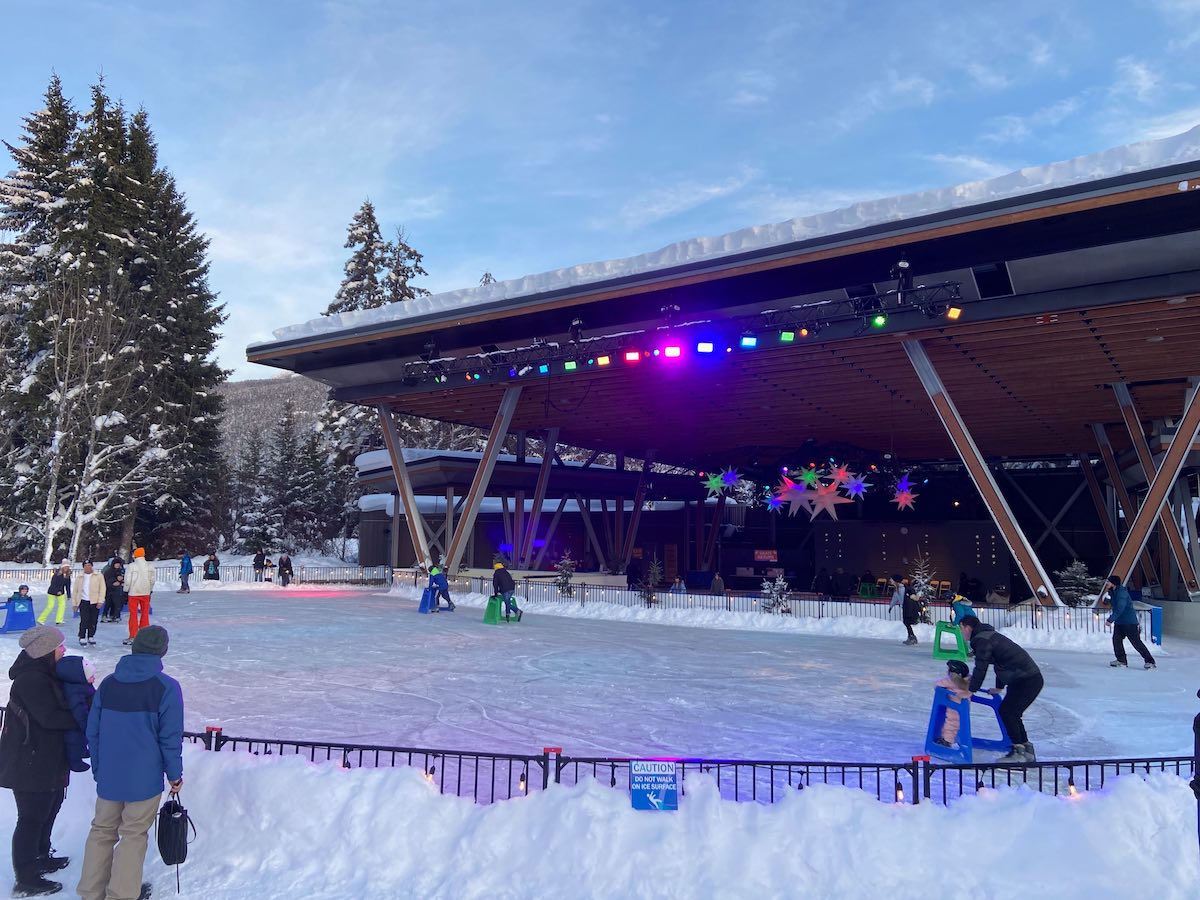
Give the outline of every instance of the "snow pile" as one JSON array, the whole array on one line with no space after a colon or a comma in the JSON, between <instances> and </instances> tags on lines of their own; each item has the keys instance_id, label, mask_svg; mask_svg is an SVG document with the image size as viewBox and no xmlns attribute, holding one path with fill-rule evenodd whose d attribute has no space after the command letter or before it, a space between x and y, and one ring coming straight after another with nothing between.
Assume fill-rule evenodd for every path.
<instances>
[{"instance_id":1,"label":"snow pile","mask_svg":"<svg viewBox=\"0 0 1200 900\"><path fill-rule=\"evenodd\" d=\"M419 297L373 309L345 312L274 330L276 340L292 340L346 329L404 320L553 291L558 291L726 256L839 234L867 227L1018 197L1041 191L1183 163L1200 160L1200 125L1182 134L1160 140L1142 142L1047 165L1029 167L995 178L890 198L858 203L840 210L787 220L778 224L752 227L715 237L698 238L672 244L657 251L623 259L572 266L548 272L425 297Z\"/></svg>"},{"instance_id":2,"label":"snow pile","mask_svg":"<svg viewBox=\"0 0 1200 900\"><path fill-rule=\"evenodd\" d=\"M209 752L185 747L185 803L199 831L181 872L183 896L219 900L427 898L861 897L884 891L891 900L925 900L932 895L1080 898L1142 895L1164 899L1200 896L1200 866L1196 854L1195 799L1182 778L1122 776L1104 790L1060 799L1021 789L989 791L950 804L890 805L854 788L814 786L771 806L722 800L710 779L691 777L677 813L634 812L625 793L591 781L485 806L438 793L416 769L348 770L298 759ZM56 877L69 889L76 885L95 795L91 780L85 776L75 778L54 832L55 847L74 861ZM157 897L174 896L174 871L162 866L152 841L145 870ZM15 821L13 804L0 803L0 833L9 834Z\"/></svg>"},{"instance_id":3,"label":"snow pile","mask_svg":"<svg viewBox=\"0 0 1200 900\"><path fill-rule=\"evenodd\" d=\"M601 601L548 603L517 596L518 603L538 614L580 619L638 622L666 625L746 631L760 631L901 641L907 636L897 608L890 619L852 616L832 616L823 618L705 609L673 609L639 606L625 606ZM1058 629L1037 629L1016 626L996 628L1024 647L1112 653L1111 637L1109 633ZM479 593L452 592L454 603L480 609L486 606L487 596ZM391 594L419 602L422 589L406 584L393 586ZM914 630L923 645L933 641L934 627L929 625L916 625ZM1153 649L1154 655L1169 655L1160 646Z\"/></svg>"}]
</instances>

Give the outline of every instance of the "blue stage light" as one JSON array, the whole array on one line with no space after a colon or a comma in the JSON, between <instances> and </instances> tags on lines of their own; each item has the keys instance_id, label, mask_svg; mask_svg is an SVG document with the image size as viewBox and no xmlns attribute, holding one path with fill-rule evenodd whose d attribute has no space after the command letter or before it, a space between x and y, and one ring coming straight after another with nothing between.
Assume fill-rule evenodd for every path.
<instances>
[{"instance_id":1,"label":"blue stage light","mask_svg":"<svg viewBox=\"0 0 1200 900\"><path fill-rule=\"evenodd\" d=\"M698 342L696 348L698 353L712 353L714 350L714 344L711 342Z\"/></svg>"}]
</instances>

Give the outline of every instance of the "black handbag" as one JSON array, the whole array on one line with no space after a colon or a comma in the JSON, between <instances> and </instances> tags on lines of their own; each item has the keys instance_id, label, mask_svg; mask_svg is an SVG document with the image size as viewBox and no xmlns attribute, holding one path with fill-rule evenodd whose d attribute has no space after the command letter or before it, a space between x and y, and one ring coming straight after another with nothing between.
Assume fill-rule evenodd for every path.
<instances>
[{"instance_id":1,"label":"black handbag","mask_svg":"<svg viewBox=\"0 0 1200 900\"><path fill-rule=\"evenodd\" d=\"M178 793L172 792L159 811L156 823L156 838L160 855L165 865L178 867L187 860L189 841L196 835L196 829L187 811L178 800ZM177 891L179 875L177 868Z\"/></svg>"}]
</instances>

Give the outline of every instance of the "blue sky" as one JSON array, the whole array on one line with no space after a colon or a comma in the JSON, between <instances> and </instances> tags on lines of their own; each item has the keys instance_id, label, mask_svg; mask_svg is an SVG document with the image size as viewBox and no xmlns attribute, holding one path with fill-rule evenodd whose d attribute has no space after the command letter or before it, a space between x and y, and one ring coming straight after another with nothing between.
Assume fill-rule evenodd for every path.
<instances>
[{"instance_id":1,"label":"blue sky","mask_svg":"<svg viewBox=\"0 0 1200 900\"><path fill-rule=\"evenodd\" d=\"M3 19L10 36L0 68L0 138L16 140L22 116L37 107L53 70L80 107L99 72L128 107L146 106L160 143L160 158L177 176L202 229L211 236L212 283L230 312L219 354L237 378L274 374L244 361L244 346L323 311L341 279L346 225L365 197L373 199L387 237L400 225L424 257L433 291L473 286L486 269L503 279L590 261L634 255L679 240L832 209L852 202L962 182L1185 130L1200 121L1200 0L1055 0L956 3L769 0L662 2L378 2L374 0L174 3L77 1L10 4Z\"/></svg>"}]
</instances>

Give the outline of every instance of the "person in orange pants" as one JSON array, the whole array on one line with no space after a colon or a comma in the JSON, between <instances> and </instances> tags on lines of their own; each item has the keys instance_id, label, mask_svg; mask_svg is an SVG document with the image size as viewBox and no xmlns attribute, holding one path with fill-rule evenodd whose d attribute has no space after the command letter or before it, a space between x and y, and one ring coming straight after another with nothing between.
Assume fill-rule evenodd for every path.
<instances>
[{"instance_id":1,"label":"person in orange pants","mask_svg":"<svg viewBox=\"0 0 1200 900\"><path fill-rule=\"evenodd\" d=\"M139 547L133 551L133 559L126 570L125 586L128 593L128 618L129 638L122 643L131 645L140 628L148 627L150 623L149 617L150 601L155 579L154 571L145 558L144 548Z\"/></svg>"}]
</instances>

